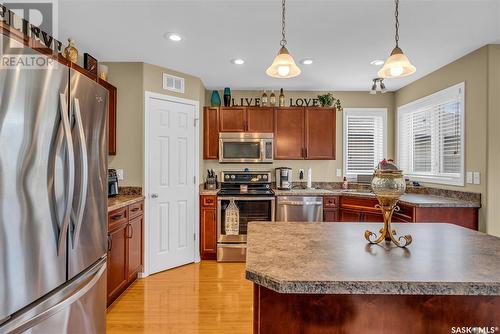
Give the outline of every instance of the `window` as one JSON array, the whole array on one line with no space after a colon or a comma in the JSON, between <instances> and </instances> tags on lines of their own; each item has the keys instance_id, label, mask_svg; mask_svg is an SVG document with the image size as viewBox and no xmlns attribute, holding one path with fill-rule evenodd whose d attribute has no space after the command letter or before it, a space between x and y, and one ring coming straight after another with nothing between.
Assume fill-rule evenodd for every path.
<instances>
[{"instance_id":1,"label":"window","mask_svg":"<svg viewBox=\"0 0 500 334\"><path fill-rule=\"evenodd\" d=\"M386 156L387 109L374 109L368 108L358 109L344 108L344 167L345 175L350 179L354 178L358 175L369 175L373 174L374 168Z\"/></svg>"},{"instance_id":2,"label":"window","mask_svg":"<svg viewBox=\"0 0 500 334\"><path fill-rule=\"evenodd\" d=\"M398 162L406 176L418 181L456 185L464 185L464 82L456 85L398 108Z\"/></svg>"}]
</instances>

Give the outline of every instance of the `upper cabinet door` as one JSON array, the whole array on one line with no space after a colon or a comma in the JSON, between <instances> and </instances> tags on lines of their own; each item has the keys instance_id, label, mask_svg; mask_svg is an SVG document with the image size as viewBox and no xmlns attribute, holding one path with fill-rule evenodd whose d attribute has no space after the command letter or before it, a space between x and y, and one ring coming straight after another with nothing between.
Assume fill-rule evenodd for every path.
<instances>
[{"instance_id":1,"label":"upper cabinet door","mask_svg":"<svg viewBox=\"0 0 500 334\"><path fill-rule=\"evenodd\" d=\"M313 160L335 160L336 144L336 110L333 108L305 108L305 158Z\"/></svg>"},{"instance_id":2,"label":"upper cabinet door","mask_svg":"<svg viewBox=\"0 0 500 334\"><path fill-rule=\"evenodd\" d=\"M209 159L218 159L219 135L219 109L215 107L205 107L203 117L203 158L208 160Z\"/></svg>"},{"instance_id":3,"label":"upper cabinet door","mask_svg":"<svg viewBox=\"0 0 500 334\"><path fill-rule=\"evenodd\" d=\"M109 95L108 102L108 155L116 155L116 121L117 99L117 89L112 85L106 81L98 77L97 82L108 90Z\"/></svg>"},{"instance_id":4,"label":"upper cabinet door","mask_svg":"<svg viewBox=\"0 0 500 334\"><path fill-rule=\"evenodd\" d=\"M270 107L259 107L257 108L247 108L247 117L246 130L247 132L262 133L274 133L274 108Z\"/></svg>"},{"instance_id":5,"label":"upper cabinet door","mask_svg":"<svg viewBox=\"0 0 500 334\"><path fill-rule=\"evenodd\" d=\"M230 107L230 108L221 107L219 110L219 132L244 132L246 129L246 108L243 107L241 108Z\"/></svg>"},{"instance_id":6,"label":"upper cabinet door","mask_svg":"<svg viewBox=\"0 0 500 334\"><path fill-rule=\"evenodd\" d=\"M287 160L296 159L303 159L304 153L304 108L275 108L275 132L274 136L275 152L275 159Z\"/></svg>"}]
</instances>

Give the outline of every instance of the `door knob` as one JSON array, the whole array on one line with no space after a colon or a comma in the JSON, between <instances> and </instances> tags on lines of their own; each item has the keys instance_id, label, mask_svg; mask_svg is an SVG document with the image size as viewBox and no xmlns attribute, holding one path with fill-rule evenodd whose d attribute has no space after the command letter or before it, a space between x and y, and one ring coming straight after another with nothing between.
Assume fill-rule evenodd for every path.
<instances>
[{"instance_id":1,"label":"door knob","mask_svg":"<svg viewBox=\"0 0 500 334\"><path fill-rule=\"evenodd\" d=\"M152 195L151 193L151 198L158 198L158 194L157 193L153 193Z\"/></svg>"}]
</instances>

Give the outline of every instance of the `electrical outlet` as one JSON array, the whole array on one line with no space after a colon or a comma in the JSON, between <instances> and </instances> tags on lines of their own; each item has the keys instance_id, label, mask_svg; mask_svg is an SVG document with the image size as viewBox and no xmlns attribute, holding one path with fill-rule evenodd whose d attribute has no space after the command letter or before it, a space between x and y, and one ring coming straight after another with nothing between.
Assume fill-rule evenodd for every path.
<instances>
[{"instance_id":1,"label":"electrical outlet","mask_svg":"<svg viewBox=\"0 0 500 334\"><path fill-rule=\"evenodd\" d=\"M123 169L116 169L117 176L118 180L124 180L124 173Z\"/></svg>"},{"instance_id":2,"label":"electrical outlet","mask_svg":"<svg viewBox=\"0 0 500 334\"><path fill-rule=\"evenodd\" d=\"M473 178L474 184L479 185L480 183L480 172L474 172L473 174Z\"/></svg>"},{"instance_id":3,"label":"electrical outlet","mask_svg":"<svg viewBox=\"0 0 500 334\"><path fill-rule=\"evenodd\" d=\"M471 172L467 172L466 175L466 183L469 184L473 184L473 173Z\"/></svg>"},{"instance_id":4,"label":"electrical outlet","mask_svg":"<svg viewBox=\"0 0 500 334\"><path fill-rule=\"evenodd\" d=\"M304 169L299 169L299 179L302 180L304 179L305 175ZM301 178L300 179L301 172L303 177Z\"/></svg>"},{"instance_id":5,"label":"electrical outlet","mask_svg":"<svg viewBox=\"0 0 500 334\"><path fill-rule=\"evenodd\" d=\"M338 177L342 177L342 169L336 169L336 176Z\"/></svg>"}]
</instances>

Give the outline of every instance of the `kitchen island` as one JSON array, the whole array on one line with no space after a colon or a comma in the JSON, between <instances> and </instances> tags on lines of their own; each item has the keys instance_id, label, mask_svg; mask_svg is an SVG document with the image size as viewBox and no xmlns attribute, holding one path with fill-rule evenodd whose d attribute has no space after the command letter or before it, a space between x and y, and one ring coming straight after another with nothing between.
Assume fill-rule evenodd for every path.
<instances>
[{"instance_id":1,"label":"kitchen island","mask_svg":"<svg viewBox=\"0 0 500 334\"><path fill-rule=\"evenodd\" d=\"M414 242L406 249L398 248L391 244L369 245L363 236L365 230L378 231L382 224L366 223L308 223L252 222L249 226L247 252L246 277L254 283L254 333L451 333L454 327L500 327L500 238L450 224L393 224L399 235L411 234Z\"/></svg>"}]
</instances>

